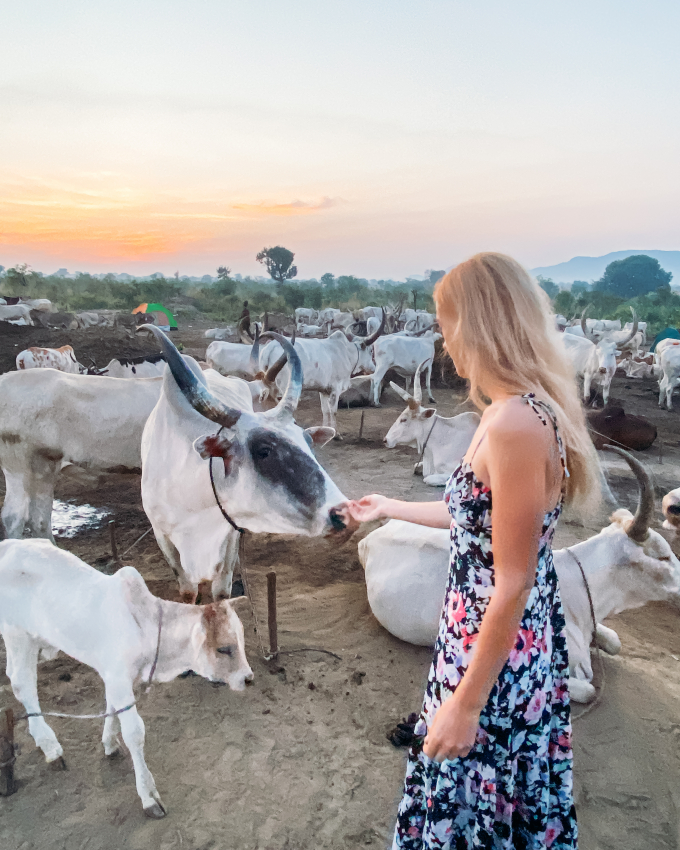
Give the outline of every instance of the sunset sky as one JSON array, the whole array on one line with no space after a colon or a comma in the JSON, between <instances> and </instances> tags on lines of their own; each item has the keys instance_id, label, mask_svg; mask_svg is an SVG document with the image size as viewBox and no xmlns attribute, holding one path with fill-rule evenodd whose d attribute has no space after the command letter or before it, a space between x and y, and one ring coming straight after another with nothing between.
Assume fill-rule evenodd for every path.
<instances>
[{"instance_id":1,"label":"sunset sky","mask_svg":"<svg viewBox=\"0 0 680 850\"><path fill-rule=\"evenodd\" d=\"M450 265L481 249L508 251L530 267L621 249L680 249L680 49L680 4L672 0L573 0L569 3L509 0L248 0L21 1L0 10L0 264L27 262L40 271L71 270L213 274L222 263L243 274L263 274L254 254L266 245L282 244L295 252L300 278L332 273L394 279Z\"/></svg>"}]
</instances>

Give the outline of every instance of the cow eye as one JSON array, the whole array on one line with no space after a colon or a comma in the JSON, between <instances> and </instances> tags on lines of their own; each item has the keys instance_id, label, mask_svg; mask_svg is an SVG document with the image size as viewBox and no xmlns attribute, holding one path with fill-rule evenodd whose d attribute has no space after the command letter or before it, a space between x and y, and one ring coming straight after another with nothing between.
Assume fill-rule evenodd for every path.
<instances>
[{"instance_id":1,"label":"cow eye","mask_svg":"<svg viewBox=\"0 0 680 850\"><path fill-rule=\"evenodd\" d=\"M235 646L223 646L217 648L217 653L225 655L230 658L234 656Z\"/></svg>"},{"instance_id":2,"label":"cow eye","mask_svg":"<svg viewBox=\"0 0 680 850\"><path fill-rule=\"evenodd\" d=\"M266 459L270 455L271 449L268 447L261 447L256 450L255 454L258 459Z\"/></svg>"}]
</instances>

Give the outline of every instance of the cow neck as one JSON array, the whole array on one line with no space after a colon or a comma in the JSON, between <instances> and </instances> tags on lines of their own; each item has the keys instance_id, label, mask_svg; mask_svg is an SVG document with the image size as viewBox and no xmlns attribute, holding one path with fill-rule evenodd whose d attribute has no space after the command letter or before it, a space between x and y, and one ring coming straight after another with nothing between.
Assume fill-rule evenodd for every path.
<instances>
[{"instance_id":1,"label":"cow neck","mask_svg":"<svg viewBox=\"0 0 680 850\"><path fill-rule=\"evenodd\" d=\"M215 485L213 467L213 458L211 454L209 461L209 472L212 491L217 505L221 513L225 519L232 527L236 531L241 535L245 534L245 529L238 526L225 509L221 502ZM220 435L224 429L223 425L218 431L216 436Z\"/></svg>"}]
</instances>

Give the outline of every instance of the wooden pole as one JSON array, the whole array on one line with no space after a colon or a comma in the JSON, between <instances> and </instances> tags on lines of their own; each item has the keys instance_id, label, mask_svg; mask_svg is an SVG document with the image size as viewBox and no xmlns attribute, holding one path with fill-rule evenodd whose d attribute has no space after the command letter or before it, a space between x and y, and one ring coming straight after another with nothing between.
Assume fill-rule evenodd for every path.
<instances>
[{"instance_id":1,"label":"wooden pole","mask_svg":"<svg viewBox=\"0 0 680 850\"><path fill-rule=\"evenodd\" d=\"M8 708L0 712L0 766L0 796L9 796L15 793L17 789L14 774L15 749L14 744L14 717L12 709Z\"/></svg>"},{"instance_id":2,"label":"wooden pole","mask_svg":"<svg viewBox=\"0 0 680 850\"><path fill-rule=\"evenodd\" d=\"M663 442L660 438L659 441L659 464L662 465L663 463Z\"/></svg>"},{"instance_id":3,"label":"wooden pole","mask_svg":"<svg viewBox=\"0 0 680 850\"><path fill-rule=\"evenodd\" d=\"M365 410L362 410L361 413L360 425L359 434L359 440L362 440L363 434L364 422Z\"/></svg>"},{"instance_id":4,"label":"wooden pole","mask_svg":"<svg viewBox=\"0 0 680 850\"><path fill-rule=\"evenodd\" d=\"M119 560L116 539L115 535L116 525L115 520L110 520L109 523L110 538L113 561L117 564Z\"/></svg>"},{"instance_id":5,"label":"wooden pole","mask_svg":"<svg viewBox=\"0 0 680 850\"><path fill-rule=\"evenodd\" d=\"M276 572L272 570L267 573L268 607L268 622L270 651L270 655L274 657L278 655L277 618L276 581Z\"/></svg>"}]
</instances>

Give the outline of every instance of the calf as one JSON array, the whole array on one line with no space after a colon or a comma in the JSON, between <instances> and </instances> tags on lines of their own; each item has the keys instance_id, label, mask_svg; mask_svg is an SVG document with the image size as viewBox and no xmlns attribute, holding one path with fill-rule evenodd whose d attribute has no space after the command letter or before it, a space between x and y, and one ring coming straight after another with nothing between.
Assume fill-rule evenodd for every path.
<instances>
[{"instance_id":1,"label":"calf","mask_svg":"<svg viewBox=\"0 0 680 850\"><path fill-rule=\"evenodd\" d=\"M73 374L81 374L85 372L85 367L78 363L72 346L66 345L56 349L33 347L28 348L17 355L16 362L17 370L25 370L35 368L51 368L63 372Z\"/></svg>"},{"instance_id":2,"label":"calf","mask_svg":"<svg viewBox=\"0 0 680 850\"><path fill-rule=\"evenodd\" d=\"M422 471L424 483L431 486L444 486L456 465L466 452L479 425L480 417L477 413L468 412L449 418L440 417L434 408L422 408L422 390L420 380L421 371L427 361L418 366L414 379L414 392L412 396L392 382L389 383L393 390L407 402L407 408L398 418L389 430L384 439L387 448L394 448L398 445L413 446L422 456L422 461L416 464L413 472Z\"/></svg>"},{"instance_id":3,"label":"calf","mask_svg":"<svg viewBox=\"0 0 680 850\"><path fill-rule=\"evenodd\" d=\"M619 612L640 607L650 601L678 600L680 564L665 539L649 527L654 511L653 485L643 466L625 451L613 449L627 460L640 484L640 498L635 517L628 510L618 510L611 516L611 524L596 535L568 549L556 550L553 554L565 614L570 670L569 688L572 700L588 703L595 695L589 649L593 637L604 650L614 654L621 648L616 633L600 624L603 619ZM450 532L393 520L367 535L359 544L359 556L365 570L369 605L378 621L391 633L405 641L419 645L433 645L437 634L445 588L449 572ZM596 625L592 621L586 588L571 550L583 566L593 599Z\"/></svg>"},{"instance_id":4,"label":"calf","mask_svg":"<svg viewBox=\"0 0 680 850\"><path fill-rule=\"evenodd\" d=\"M14 694L29 714L40 714L37 690L37 666L39 653L51 658L60 650L97 671L105 683L106 713L102 740L106 756L113 756L119 751L119 729L132 757L138 793L147 817L162 818L166 811L144 758L144 724L135 705L134 686L145 681L168 682L191 669L213 682L225 683L238 692L254 677L245 655L243 628L235 609L244 598L198 607L156 599L149 591L141 575L131 566L122 567L114 576L104 576L73 555L41 540L21 541L12 540L0 543L0 626L7 652L7 672ZM41 716L29 717L29 731L49 763L63 758L63 750L54 732Z\"/></svg>"}]
</instances>

